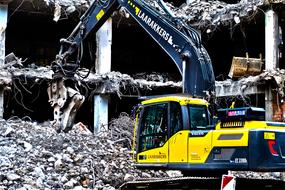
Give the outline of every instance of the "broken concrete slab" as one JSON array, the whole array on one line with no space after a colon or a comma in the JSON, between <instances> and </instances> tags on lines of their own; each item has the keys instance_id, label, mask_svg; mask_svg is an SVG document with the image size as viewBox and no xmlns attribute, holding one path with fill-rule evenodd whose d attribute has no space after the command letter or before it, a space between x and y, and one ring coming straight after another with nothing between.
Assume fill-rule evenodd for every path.
<instances>
[{"instance_id":1,"label":"broken concrete slab","mask_svg":"<svg viewBox=\"0 0 285 190\"><path fill-rule=\"evenodd\" d=\"M242 0L234 4L231 4L219 1L194 0L183 4L179 7L175 7L170 3L166 3L166 4L176 17L183 19L188 24L200 29L208 29L207 32L211 32L212 30L220 25L230 26L238 24L244 20L248 20L253 18L258 11L258 10L273 3L285 4L285 0L274 0L270 1L266 0L252 0L246 1ZM77 10L86 10L90 6L92 1L86 0L74 1L76 0L44 0L47 5L52 5L55 7L54 12L54 20L57 21L61 15L69 14ZM164 11L160 9L156 1L144 0L144 2L148 3L150 6L164 14ZM64 11L61 11L62 8ZM64 14L60 13L64 12Z\"/></svg>"},{"instance_id":2,"label":"broken concrete slab","mask_svg":"<svg viewBox=\"0 0 285 190\"><path fill-rule=\"evenodd\" d=\"M163 82L148 81L144 79L135 79L130 76L126 74L122 74L118 72L111 72L104 74L100 74L90 73L87 77L83 79L79 76L86 76L90 70L84 69L79 69L75 77L76 80L80 81L82 85L87 84L96 94L105 93L116 93L119 95L122 90L129 88L140 90L150 90L160 88L172 88L181 89L181 82L175 82L171 81ZM0 86L11 86L13 82L13 79L18 78L34 80L34 81L42 79L49 82L52 78L53 71L48 67L33 67L19 68L11 67L8 69L0 69Z\"/></svg>"},{"instance_id":3,"label":"broken concrete slab","mask_svg":"<svg viewBox=\"0 0 285 190\"><path fill-rule=\"evenodd\" d=\"M208 32L220 25L224 25L228 26L231 24L238 24L244 20L248 19L251 16L255 15L259 7L264 5L266 3L262 0L252 0L250 1L241 1L237 3L233 4L229 4L222 1L193 1L188 4L184 4L178 8L171 6L171 8L176 16L183 19L189 24L194 26L200 29L209 29Z\"/></svg>"},{"instance_id":4,"label":"broken concrete slab","mask_svg":"<svg viewBox=\"0 0 285 190\"><path fill-rule=\"evenodd\" d=\"M145 79L135 79L128 75L117 72L113 72L102 74L90 73L87 78L82 79L78 76L86 76L89 70L85 69L80 69L75 77L83 85L88 85L88 87L94 94L116 94L119 96L124 96L123 92L127 90L131 90L129 95L135 95L139 96L139 91L149 91L162 89L166 91L169 90L174 89L178 92L182 89L181 82L168 81L164 82L156 81L149 81ZM259 93L264 93L262 86L269 83L276 87L276 91L280 94L281 97L284 97L285 70L276 70L272 71L265 71L259 75L245 77L238 80L233 80L229 79L224 81L216 81L216 97L229 96L235 96ZM43 80L47 82L51 81L53 72L49 67L20 68L12 67L8 69L0 69L0 86L11 86L13 83L13 79L18 78L22 80L30 80L34 81ZM152 77L153 78L160 78L158 77Z\"/></svg>"},{"instance_id":5,"label":"broken concrete slab","mask_svg":"<svg viewBox=\"0 0 285 190\"><path fill-rule=\"evenodd\" d=\"M281 98L285 98L284 90L285 74L285 70L281 69L281 70L277 69L279 70L275 70L265 71L259 75L255 76L251 76L245 77L235 81L230 79L223 81L216 81L216 93L218 97L227 96L242 96L247 94L251 94L264 93L264 89L265 85L271 84L273 85L273 89L279 94Z\"/></svg>"}]
</instances>

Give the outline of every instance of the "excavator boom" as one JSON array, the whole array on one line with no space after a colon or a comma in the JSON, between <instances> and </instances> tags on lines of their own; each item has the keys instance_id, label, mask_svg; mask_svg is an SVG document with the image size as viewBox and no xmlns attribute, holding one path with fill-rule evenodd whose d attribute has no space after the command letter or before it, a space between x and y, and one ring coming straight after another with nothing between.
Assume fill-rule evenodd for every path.
<instances>
[{"instance_id":1,"label":"excavator boom","mask_svg":"<svg viewBox=\"0 0 285 190\"><path fill-rule=\"evenodd\" d=\"M173 13L166 7L165 3L161 0L153 1L160 7L159 11L143 1L139 0L95 0L90 7L81 18L78 24L67 39L61 39L61 48L52 65L54 72L52 83L48 89L49 100L54 110L55 125L61 130L69 129L72 126L75 114L80 106L83 102L84 98L76 88L76 81L74 76L80 64L80 57L76 60L75 64L68 63L68 59L76 50L80 51L81 45L83 41L89 34L98 30L112 14L116 9L123 8L130 14L161 47L173 60L182 76L183 86L183 93L187 93L194 97L206 97L214 92L214 74L209 56L205 49L202 45L199 33L193 28L189 26L180 19L174 17Z\"/></svg>"}]
</instances>

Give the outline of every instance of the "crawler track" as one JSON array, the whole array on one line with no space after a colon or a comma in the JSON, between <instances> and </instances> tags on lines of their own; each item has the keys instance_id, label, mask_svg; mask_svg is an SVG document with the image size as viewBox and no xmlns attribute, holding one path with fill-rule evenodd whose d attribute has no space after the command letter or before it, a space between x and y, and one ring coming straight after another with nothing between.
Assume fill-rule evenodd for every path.
<instances>
[{"instance_id":1,"label":"crawler track","mask_svg":"<svg viewBox=\"0 0 285 190\"><path fill-rule=\"evenodd\" d=\"M168 189L183 190L189 189L189 190L193 189L198 190L220 190L221 186L221 177L181 177L179 178L159 178L141 179L136 181L126 182L118 189L123 190L129 190L142 189L157 190L164 189L164 190ZM240 178L236 178L236 190L250 190L254 189L263 190L272 190L270 189L279 190L285 190L285 183L284 181L269 179L254 179Z\"/></svg>"}]
</instances>

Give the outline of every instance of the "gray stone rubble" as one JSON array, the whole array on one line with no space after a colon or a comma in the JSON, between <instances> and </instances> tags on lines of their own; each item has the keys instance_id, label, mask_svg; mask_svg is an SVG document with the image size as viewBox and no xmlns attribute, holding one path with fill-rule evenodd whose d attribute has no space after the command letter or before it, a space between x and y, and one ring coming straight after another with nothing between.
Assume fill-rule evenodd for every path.
<instances>
[{"instance_id":1,"label":"gray stone rubble","mask_svg":"<svg viewBox=\"0 0 285 190\"><path fill-rule=\"evenodd\" d=\"M94 135L79 123L68 133L57 133L51 126L49 122L40 124L21 120L14 117L9 120L0 120L0 189L14 190L63 189L81 190L85 189L108 190L113 190L118 188L123 183L141 178L182 176L179 171L166 171L138 170L134 168L130 147L128 143L131 137L133 121L127 114L122 114L119 118L113 120L107 128L103 129L100 134ZM246 178L281 179L282 175L278 172L270 173L242 172L232 172L235 176L246 177Z\"/></svg>"},{"instance_id":2,"label":"gray stone rubble","mask_svg":"<svg viewBox=\"0 0 285 190\"><path fill-rule=\"evenodd\" d=\"M211 1L201 0L190 0L178 7L173 6L171 3L167 3L168 8L173 12L175 16L181 18L191 25L192 25L200 29L207 29L207 32L210 32L214 29L220 25L232 26L239 23L244 20L251 20L257 12L258 10L272 3L279 3L281 4L285 2L284 0L275 0L271 1L263 0L242 0L236 3L232 4L226 3L222 1L217 1L209 0ZM54 6L54 20L57 21L60 19L61 15L69 14L79 10L86 10L90 5L94 1L86 0L82 0L78 1L72 0L44 0L47 5ZM143 0L156 9L161 11L158 7L156 1L150 0ZM96 0L100 3L102 1Z\"/></svg>"},{"instance_id":3,"label":"gray stone rubble","mask_svg":"<svg viewBox=\"0 0 285 190\"><path fill-rule=\"evenodd\" d=\"M140 171L134 168L131 158L132 157L130 149L125 147L123 141L118 141L119 133L113 139L107 131L96 136L90 133L82 133L77 130L72 130L68 133L58 133L51 127L49 123L41 124L14 119L15 120L0 120L0 189L16 189L20 190L43 189L97 189L112 190L117 188L125 181L133 180L137 178L156 177L169 176L165 173L160 171ZM113 124L112 127L120 127Z\"/></svg>"},{"instance_id":4,"label":"gray stone rubble","mask_svg":"<svg viewBox=\"0 0 285 190\"><path fill-rule=\"evenodd\" d=\"M229 94L237 96L241 95L242 96L246 94L246 89L248 89L252 87L263 85L265 88L265 85L271 84L274 91L278 93L281 97L283 100L285 97L285 93L284 95L285 87L284 83L285 79L285 70L283 69L279 69L275 70L266 70L264 71L260 74L256 76L251 76L243 77L238 80L234 80L230 79L223 81L216 81L216 90L217 94Z\"/></svg>"},{"instance_id":5,"label":"gray stone rubble","mask_svg":"<svg viewBox=\"0 0 285 190\"><path fill-rule=\"evenodd\" d=\"M177 17L184 19L188 23L202 29L208 29L207 32L210 32L211 30L216 28L220 25L230 25L232 26L241 22L241 20L249 20L257 11L260 6L264 5L265 1L263 0L252 0L246 1L242 0L235 4L228 4L222 1L210 1L196 0L198 1L193 1L188 4L183 4L181 7L177 8L173 6L171 7Z\"/></svg>"},{"instance_id":6,"label":"gray stone rubble","mask_svg":"<svg viewBox=\"0 0 285 190\"><path fill-rule=\"evenodd\" d=\"M136 79L127 74L121 74L123 73L113 71L108 73L102 74L90 73L87 77L82 80L79 75L75 75L76 79L81 82L82 85L88 85L92 88L98 93L116 93L120 96L122 90L131 89L135 89L136 91L143 90L147 91L148 90L168 88L179 89L181 88L181 82L169 81L158 81L160 80L154 81L148 80L141 78ZM0 86L11 86L16 78L23 77L21 78L27 79L34 80L34 82L39 82L43 80L49 82L47 81L51 81L53 73L51 69L47 67L27 68L14 68L14 67L7 70L5 69L0 70ZM86 69L81 69L77 72L82 76L86 76L89 71ZM156 76L152 76L152 78L156 77L157 78L163 78L162 75L157 74Z\"/></svg>"}]
</instances>

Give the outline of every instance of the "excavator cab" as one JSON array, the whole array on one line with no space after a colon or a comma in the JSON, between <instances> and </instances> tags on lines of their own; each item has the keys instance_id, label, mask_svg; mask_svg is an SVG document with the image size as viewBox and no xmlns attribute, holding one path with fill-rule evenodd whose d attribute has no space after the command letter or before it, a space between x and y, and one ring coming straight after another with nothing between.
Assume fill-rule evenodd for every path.
<instances>
[{"instance_id":1,"label":"excavator cab","mask_svg":"<svg viewBox=\"0 0 285 190\"><path fill-rule=\"evenodd\" d=\"M211 124L211 120L208 108L208 104L205 100L193 98L185 95L174 95L172 96L160 97L144 101L142 103L141 111L139 112L138 127L136 131L136 137L137 141L136 148L136 160L138 164L137 167L149 168L153 168L157 167L162 168L170 168L183 167L180 163L186 163L190 160L199 161L206 159L208 152L204 152L204 148L210 150L211 146L211 134L209 134L206 141L202 142L198 141L195 139L190 139L192 146L191 148L195 151L202 152L198 155L193 155L189 158L188 151L189 153L189 136L207 136L207 133L215 127Z\"/></svg>"}]
</instances>

